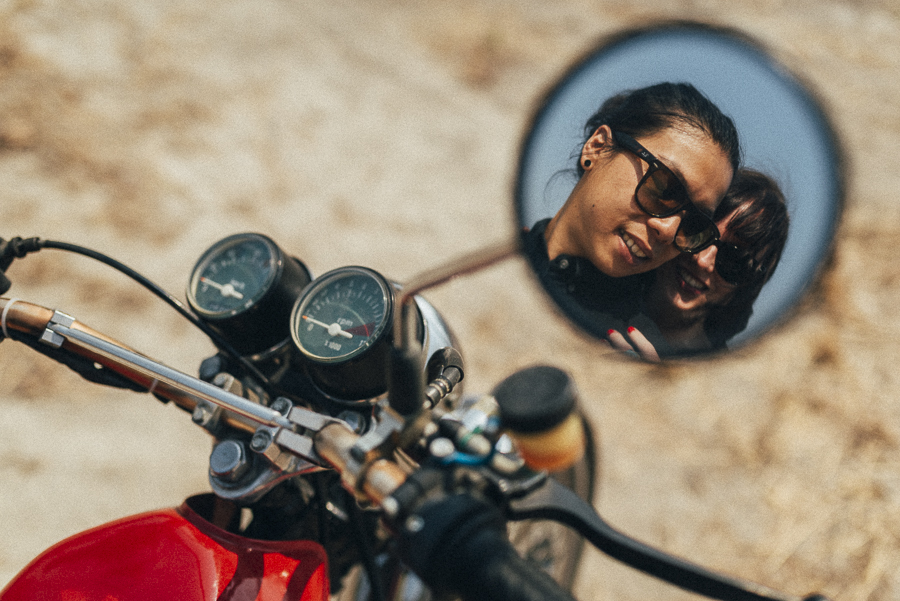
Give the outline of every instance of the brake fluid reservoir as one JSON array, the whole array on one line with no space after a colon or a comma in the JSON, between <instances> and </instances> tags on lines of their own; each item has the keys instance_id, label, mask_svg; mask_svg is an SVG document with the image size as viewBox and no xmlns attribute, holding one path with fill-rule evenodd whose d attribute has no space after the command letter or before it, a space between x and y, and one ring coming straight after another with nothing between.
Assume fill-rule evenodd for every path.
<instances>
[{"instance_id":1,"label":"brake fluid reservoir","mask_svg":"<svg viewBox=\"0 0 900 601\"><path fill-rule=\"evenodd\" d=\"M582 457L586 445L584 427L581 416L576 410L577 394L574 383L566 372L552 366L534 366L514 373L499 384L493 392L500 409L501 425L515 442L523 459L530 468L538 470L556 471L570 467Z\"/></svg>"}]
</instances>

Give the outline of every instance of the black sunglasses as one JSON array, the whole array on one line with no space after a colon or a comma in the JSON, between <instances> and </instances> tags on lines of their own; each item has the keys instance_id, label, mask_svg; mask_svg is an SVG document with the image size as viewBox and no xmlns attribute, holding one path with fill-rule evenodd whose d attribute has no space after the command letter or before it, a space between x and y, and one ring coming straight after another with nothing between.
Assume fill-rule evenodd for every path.
<instances>
[{"instance_id":1,"label":"black sunglasses","mask_svg":"<svg viewBox=\"0 0 900 601\"><path fill-rule=\"evenodd\" d=\"M645 161L649 166L647 171L638 183L635 190L635 196L638 206L648 215L659 218L668 217L684 211L673 244L680 252L693 254L702 250L719 240L719 231L711 217L699 209L691 202L684 184L679 177L632 137L624 133L612 131L615 142Z\"/></svg>"},{"instance_id":2,"label":"black sunglasses","mask_svg":"<svg viewBox=\"0 0 900 601\"><path fill-rule=\"evenodd\" d=\"M727 283L738 286L750 283L761 275L760 266L754 257L747 250L730 243L718 240L713 243L717 248L714 269Z\"/></svg>"}]
</instances>

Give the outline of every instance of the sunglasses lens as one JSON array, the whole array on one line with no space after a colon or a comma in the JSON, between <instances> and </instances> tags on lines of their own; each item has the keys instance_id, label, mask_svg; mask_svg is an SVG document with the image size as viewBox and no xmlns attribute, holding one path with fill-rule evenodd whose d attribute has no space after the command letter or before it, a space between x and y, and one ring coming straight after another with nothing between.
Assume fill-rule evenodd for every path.
<instances>
[{"instance_id":1,"label":"sunglasses lens","mask_svg":"<svg viewBox=\"0 0 900 601\"><path fill-rule=\"evenodd\" d=\"M741 251L738 247L728 244L721 244L716 255L715 270L725 281L733 285L738 285L750 281L755 271L754 266L754 262L751 256Z\"/></svg>"},{"instance_id":2,"label":"sunglasses lens","mask_svg":"<svg viewBox=\"0 0 900 601\"><path fill-rule=\"evenodd\" d=\"M670 171L662 166L657 168L651 168L642 180L637 189L637 199L642 209L649 214L656 217L663 217L671 215L682 209L688 201L687 193L681 181Z\"/></svg>"},{"instance_id":3,"label":"sunglasses lens","mask_svg":"<svg viewBox=\"0 0 900 601\"><path fill-rule=\"evenodd\" d=\"M695 210L689 210L683 215L675 237L674 245L683 252L697 252L708 246L718 238L718 230L711 218Z\"/></svg>"}]
</instances>

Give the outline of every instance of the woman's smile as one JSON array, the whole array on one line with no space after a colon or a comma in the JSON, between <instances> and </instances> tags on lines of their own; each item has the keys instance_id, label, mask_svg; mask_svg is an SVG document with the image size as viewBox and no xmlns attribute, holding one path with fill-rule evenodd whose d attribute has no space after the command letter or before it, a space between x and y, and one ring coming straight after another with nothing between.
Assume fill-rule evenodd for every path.
<instances>
[{"instance_id":1,"label":"woman's smile","mask_svg":"<svg viewBox=\"0 0 900 601\"><path fill-rule=\"evenodd\" d=\"M650 260L652 254L649 250L645 250L640 242L623 230L620 230L619 235L632 255L640 260Z\"/></svg>"},{"instance_id":2,"label":"woman's smile","mask_svg":"<svg viewBox=\"0 0 900 601\"><path fill-rule=\"evenodd\" d=\"M675 258L681 249L674 244L686 211L696 209L711 215L729 188L737 158L736 146L728 153L704 126L703 118L678 118L680 108L672 120L661 125L655 117L649 121L657 125L637 128L645 132L633 140L634 147L630 150L620 145L610 124L600 123L583 144L579 158L578 179L564 204L544 229L547 257L552 260L562 254L585 258L603 274L616 278L648 272ZM705 106L707 102L694 88L686 88L675 95L699 96L694 100ZM642 115L648 108L636 100L633 109ZM732 139L731 122L725 118L726 139ZM655 208L647 209L639 199L639 194ZM658 98L665 107L671 98ZM718 110L710 104L710 114L718 114Z\"/></svg>"}]
</instances>

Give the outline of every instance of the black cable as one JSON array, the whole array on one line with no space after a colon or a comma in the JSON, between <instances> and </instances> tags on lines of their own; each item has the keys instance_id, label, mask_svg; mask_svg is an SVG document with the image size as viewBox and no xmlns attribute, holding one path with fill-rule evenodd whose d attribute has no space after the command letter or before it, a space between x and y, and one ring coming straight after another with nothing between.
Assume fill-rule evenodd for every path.
<instances>
[{"instance_id":1,"label":"black cable","mask_svg":"<svg viewBox=\"0 0 900 601\"><path fill-rule=\"evenodd\" d=\"M348 502L347 511L349 518L360 553L363 566L369 578L372 597L375 601L386 601L385 590L380 571L375 559L369 535L364 526L362 512L352 497Z\"/></svg>"},{"instance_id":2,"label":"black cable","mask_svg":"<svg viewBox=\"0 0 900 601\"><path fill-rule=\"evenodd\" d=\"M328 507L328 484L325 480L324 473L310 475L315 488L315 493L317 497L317 517L319 525L318 538L319 542L328 549L330 531L328 521L329 512Z\"/></svg>"},{"instance_id":3,"label":"black cable","mask_svg":"<svg viewBox=\"0 0 900 601\"><path fill-rule=\"evenodd\" d=\"M7 242L0 241L0 247L8 257L0 257L0 269L4 270L14 258L23 258L26 254L45 248L62 250L89 257L114 268L143 286L172 307L186 319L198 328L220 349L231 357L253 378L261 385L270 396L277 396L271 384L262 372L228 343L225 339L187 309L178 299L144 276L122 263L102 253L74 244L37 238L22 239L17 237ZM8 262L3 266L4 261Z\"/></svg>"}]
</instances>

